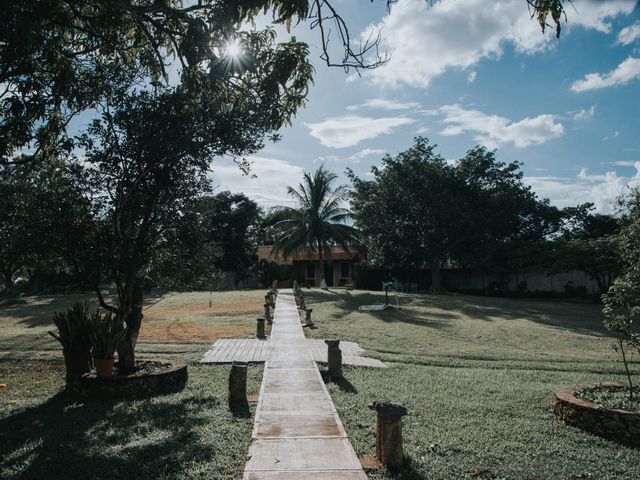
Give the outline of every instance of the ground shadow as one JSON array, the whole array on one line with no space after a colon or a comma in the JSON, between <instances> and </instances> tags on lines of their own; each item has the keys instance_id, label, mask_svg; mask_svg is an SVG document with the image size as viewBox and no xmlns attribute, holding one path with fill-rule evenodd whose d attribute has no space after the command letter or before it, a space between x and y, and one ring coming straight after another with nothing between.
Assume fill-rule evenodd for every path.
<instances>
[{"instance_id":1,"label":"ground shadow","mask_svg":"<svg viewBox=\"0 0 640 480\"><path fill-rule=\"evenodd\" d=\"M331 379L331 383L335 384L341 391L345 393L356 394L359 392L354 385L346 378L342 377L337 379Z\"/></svg>"},{"instance_id":2,"label":"ground shadow","mask_svg":"<svg viewBox=\"0 0 640 480\"><path fill-rule=\"evenodd\" d=\"M522 319L591 336L606 337L610 335L603 325L600 306L588 303L575 303L561 300L539 299L522 299L487 297L453 294L413 294L400 296L400 309L390 309L383 311L371 311L365 312L384 322L399 322L438 328L447 328L451 321L463 315L481 321L492 322L497 319L514 320ZM357 312L360 305L385 304L385 292L369 292L357 295L341 295L339 299L311 291L308 296L310 302L319 304L330 302L341 310L335 317L340 318L349 313ZM395 299L392 295L389 299L390 304L395 305ZM419 310L426 307L429 311Z\"/></svg>"},{"instance_id":3,"label":"ground shadow","mask_svg":"<svg viewBox=\"0 0 640 480\"><path fill-rule=\"evenodd\" d=\"M87 478L104 479L139 478L176 478L188 464L213 455L212 446L201 441L195 429L209 421L203 412L220 402L214 397L188 396L177 403L157 397L152 401L120 403L116 400L80 401L64 393L59 393L38 406L0 420L0 467L7 476L18 479L40 479Z\"/></svg>"}]
</instances>

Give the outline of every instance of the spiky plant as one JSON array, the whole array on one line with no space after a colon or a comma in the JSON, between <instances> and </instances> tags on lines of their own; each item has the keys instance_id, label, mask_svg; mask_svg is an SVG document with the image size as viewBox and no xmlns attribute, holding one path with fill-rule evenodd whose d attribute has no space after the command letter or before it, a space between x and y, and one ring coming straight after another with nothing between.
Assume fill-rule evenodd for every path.
<instances>
[{"instance_id":1,"label":"spiky plant","mask_svg":"<svg viewBox=\"0 0 640 480\"><path fill-rule=\"evenodd\" d=\"M97 310L91 317L90 324L90 335L92 352L94 359L108 359L113 358L116 350L125 337L126 332L122 320L117 316L114 318L111 312L104 314Z\"/></svg>"},{"instance_id":2,"label":"spiky plant","mask_svg":"<svg viewBox=\"0 0 640 480\"><path fill-rule=\"evenodd\" d=\"M47 332L53 337L60 342L64 349L70 352L87 352L91 349L91 344L89 336L89 326L90 316L88 304L85 303L75 302L67 311L54 313L53 320L57 328L58 332L51 331Z\"/></svg>"}]
</instances>

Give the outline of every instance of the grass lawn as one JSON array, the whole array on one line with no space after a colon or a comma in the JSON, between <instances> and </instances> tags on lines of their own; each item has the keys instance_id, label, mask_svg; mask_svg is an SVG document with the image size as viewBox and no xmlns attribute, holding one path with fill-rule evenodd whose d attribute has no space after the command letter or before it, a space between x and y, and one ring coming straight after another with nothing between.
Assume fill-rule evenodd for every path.
<instances>
[{"instance_id":1,"label":"grass lawn","mask_svg":"<svg viewBox=\"0 0 640 480\"><path fill-rule=\"evenodd\" d=\"M375 399L392 399L405 405L410 413L404 420L404 444L409 466L396 478L442 480L469 478L527 480L640 479L640 450L621 446L555 422L550 407L554 389L574 383L622 380L621 370L603 327L599 306L555 301L514 300L460 296L400 295L401 311L358 313L358 305L383 303L384 293L309 290L304 292L317 329L305 329L308 336L323 338L335 337L359 342L369 353L387 363L388 369L344 368L345 381L328 387L356 451L360 454L374 453L375 415L366 406ZM255 329L255 316L261 313L264 291L214 293L213 308L208 307L209 293L178 294L147 300L140 350L143 356L158 356L190 362L188 387L181 393L131 401L77 402L62 395L63 369L59 347L47 338L51 310L63 309L69 297L42 297L30 299L26 305L0 308L0 384L8 385L0 390L0 479L129 478L239 479L245 462L253 419L232 416L226 405L228 366L201 366L196 362L217 337L251 336ZM249 393L258 392L262 368L250 367ZM384 469L367 473L372 480L392 479Z\"/></svg>"},{"instance_id":2,"label":"grass lawn","mask_svg":"<svg viewBox=\"0 0 640 480\"><path fill-rule=\"evenodd\" d=\"M190 479L234 479L241 478L250 441L254 409L252 405L250 415L235 417L230 413L227 404L227 380L230 367L190 364L188 387L179 393L129 401L78 401L62 394L64 367L61 361L29 361L1 360L0 365L0 381L8 385L0 391L0 478L5 479ZM250 366L248 377L249 394L258 394L263 367Z\"/></svg>"},{"instance_id":3,"label":"grass lawn","mask_svg":"<svg viewBox=\"0 0 640 480\"><path fill-rule=\"evenodd\" d=\"M622 380L621 371L601 323L599 306L551 301L516 300L459 296L401 295L401 311L357 312L358 305L384 303L384 293L312 290L305 293L317 328L307 334L319 338L335 337L359 342L370 354L388 363L388 369L344 368L345 382L330 385L329 389L357 454L371 454L375 447L375 415L366 405L377 398L395 400L407 407L410 413L404 420L404 446L409 465L398 478L411 479L442 479L481 478L533 480L582 479L640 479L640 451L613 443L555 422L550 408L554 389L575 383ZM371 479L392 479L387 471L368 472Z\"/></svg>"}]
</instances>

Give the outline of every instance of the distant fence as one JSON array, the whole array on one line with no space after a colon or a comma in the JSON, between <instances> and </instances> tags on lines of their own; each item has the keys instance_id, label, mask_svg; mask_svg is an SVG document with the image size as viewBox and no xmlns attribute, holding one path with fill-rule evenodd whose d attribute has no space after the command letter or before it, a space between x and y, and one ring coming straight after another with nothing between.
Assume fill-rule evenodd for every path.
<instances>
[{"instance_id":1,"label":"distant fence","mask_svg":"<svg viewBox=\"0 0 640 480\"><path fill-rule=\"evenodd\" d=\"M578 271L551 274L537 269L524 269L495 273L489 273L478 270L466 269L443 269L441 273L443 286L446 290L473 293L496 294L548 294L576 296L598 295L600 291L597 283L584 272ZM431 285L431 270L425 269L405 276L382 270L364 270L359 272L357 279L357 288L375 290L382 290L382 282L396 280L396 288L404 291L427 290Z\"/></svg>"}]
</instances>

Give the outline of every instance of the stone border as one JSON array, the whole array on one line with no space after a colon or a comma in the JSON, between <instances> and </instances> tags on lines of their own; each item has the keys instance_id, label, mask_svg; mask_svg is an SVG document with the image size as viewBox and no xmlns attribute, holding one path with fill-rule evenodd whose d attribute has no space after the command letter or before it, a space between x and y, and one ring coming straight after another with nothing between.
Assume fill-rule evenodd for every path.
<instances>
[{"instance_id":1,"label":"stone border","mask_svg":"<svg viewBox=\"0 0 640 480\"><path fill-rule=\"evenodd\" d=\"M571 426L577 427L589 432L627 445L640 446L640 412L635 412L618 409L609 409L595 403L578 398L574 394L579 390L600 386L607 387L626 387L619 383L602 383L596 384L575 385L559 389L555 392L554 413L557 419Z\"/></svg>"},{"instance_id":2,"label":"stone border","mask_svg":"<svg viewBox=\"0 0 640 480\"><path fill-rule=\"evenodd\" d=\"M69 393L83 397L112 397L149 396L180 391L185 388L188 378L187 365L166 361L168 366L151 372L139 373L135 372L124 375L115 375L110 378L97 378L95 373L86 374L68 383L66 389Z\"/></svg>"}]
</instances>

